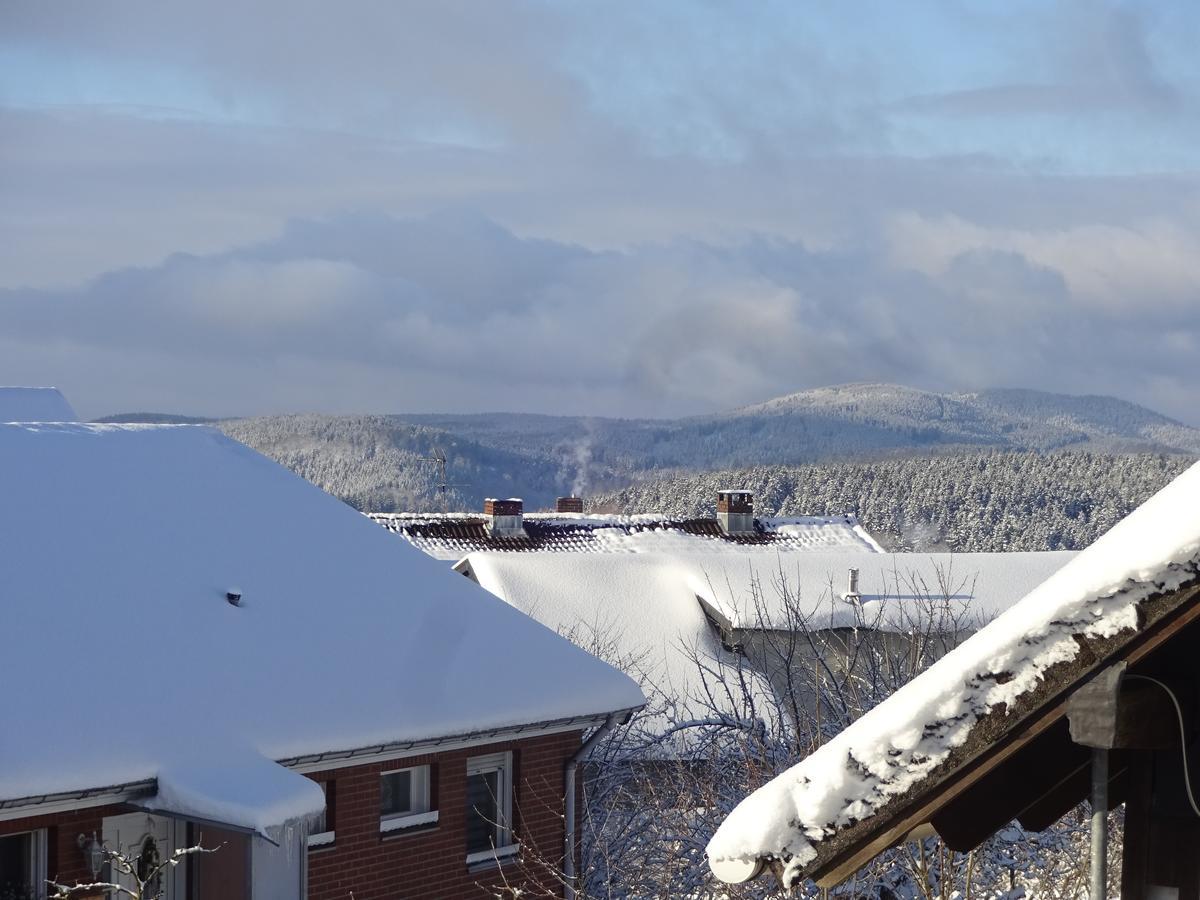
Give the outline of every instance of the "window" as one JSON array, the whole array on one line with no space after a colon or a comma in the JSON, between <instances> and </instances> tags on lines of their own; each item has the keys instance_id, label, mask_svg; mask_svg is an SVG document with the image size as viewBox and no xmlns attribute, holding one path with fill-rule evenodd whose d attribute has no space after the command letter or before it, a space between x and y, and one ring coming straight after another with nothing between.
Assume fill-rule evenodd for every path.
<instances>
[{"instance_id":1,"label":"window","mask_svg":"<svg viewBox=\"0 0 1200 900\"><path fill-rule=\"evenodd\" d=\"M484 862L515 854L519 848L515 843L512 832L512 753L505 752L467 759L467 863Z\"/></svg>"},{"instance_id":2,"label":"window","mask_svg":"<svg viewBox=\"0 0 1200 900\"><path fill-rule=\"evenodd\" d=\"M381 776L380 829L385 832L438 822L438 812L430 809L430 765L415 767L385 772Z\"/></svg>"},{"instance_id":3,"label":"window","mask_svg":"<svg viewBox=\"0 0 1200 900\"><path fill-rule=\"evenodd\" d=\"M46 897L46 830L39 830L11 835L0 836L0 900L11 898L39 900Z\"/></svg>"},{"instance_id":4,"label":"window","mask_svg":"<svg viewBox=\"0 0 1200 900\"><path fill-rule=\"evenodd\" d=\"M325 806L321 813L310 820L310 827L307 843L308 847L315 849L332 845L335 838L334 823L335 781L319 782L319 785L325 795Z\"/></svg>"}]
</instances>

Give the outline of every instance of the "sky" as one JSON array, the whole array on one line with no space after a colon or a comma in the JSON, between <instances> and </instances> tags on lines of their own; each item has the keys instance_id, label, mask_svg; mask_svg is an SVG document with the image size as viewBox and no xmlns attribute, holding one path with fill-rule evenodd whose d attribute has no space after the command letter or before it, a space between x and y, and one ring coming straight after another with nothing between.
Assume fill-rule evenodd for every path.
<instances>
[{"instance_id":1,"label":"sky","mask_svg":"<svg viewBox=\"0 0 1200 900\"><path fill-rule=\"evenodd\" d=\"M0 5L0 384L57 384L85 417L138 409L218 416L286 412L521 411L610 416L673 416L709 412L821 385L881 380L948 392L1008 386L1121 396L1196 425L1200 365L1200 5L1184 2L795 2L439 0L427 3L209 0L205 3L16 1Z\"/></svg>"}]
</instances>

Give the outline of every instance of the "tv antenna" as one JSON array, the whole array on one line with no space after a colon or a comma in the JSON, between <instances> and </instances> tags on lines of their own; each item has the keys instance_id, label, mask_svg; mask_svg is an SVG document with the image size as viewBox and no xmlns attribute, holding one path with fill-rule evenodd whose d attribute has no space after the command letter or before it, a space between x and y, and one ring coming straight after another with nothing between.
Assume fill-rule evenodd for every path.
<instances>
[{"instance_id":1,"label":"tv antenna","mask_svg":"<svg viewBox=\"0 0 1200 900\"><path fill-rule=\"evenodd\" d=\"M441 448L433 447L430 456L418 458L422 461L431 462L437 466L438 472L437 492L439 496L440 507L443 514L448 512L448 487L465 487L467 483L447 483L447 456Z\"/></svg>"}]
</instances>

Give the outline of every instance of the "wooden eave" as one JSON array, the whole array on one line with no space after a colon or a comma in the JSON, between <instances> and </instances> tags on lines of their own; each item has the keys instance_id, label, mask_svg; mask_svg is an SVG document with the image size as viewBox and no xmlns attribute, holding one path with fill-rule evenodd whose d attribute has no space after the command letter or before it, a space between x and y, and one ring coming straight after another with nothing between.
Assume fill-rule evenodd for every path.
<instances>
[{"instance_id":1,"label":"wooden eave","mask_svg":"<svg viewBox=\"0 0 1200 900\"><path fill-rule=\"evenodd\" d=\"M825 888L839 884L884 850L900 843L909 835L929 825L945 807L1065 718L1066 699L1079 687L1108 666L1122 660L1132 665L1147 658L1187 625L1200 620L1200 580L1193 565L1188 567L1193 577L1180 589L1151 596L1137 604L1138 627L1107 638L1076 637L1080 650L1074 659L1050 667L1037 688L1024 694L1010 708L996 707L978 720L965 743L951 752L946 760L910 791L887 802L872 816L840 830L817 844L817 857L799 873ZM786 860L767 860L767 864L782 883ZM1031 807L1030 814L1036 816L1040 810Z\"/></svg>"}]
</instances>

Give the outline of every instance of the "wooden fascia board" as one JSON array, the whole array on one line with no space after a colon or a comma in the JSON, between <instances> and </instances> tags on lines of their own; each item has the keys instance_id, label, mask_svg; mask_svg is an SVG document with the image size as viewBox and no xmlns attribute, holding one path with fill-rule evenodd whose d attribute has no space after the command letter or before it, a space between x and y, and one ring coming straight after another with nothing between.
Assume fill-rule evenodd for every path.
<instances>
[{"instance_id":1,"label":"wooden fascia board","mask_svg":"<svg viewBox=\"0 0 1200 900\"><path fill-rule=\"evenodd\" d=\"M820 887L829 888L841 883L882 851L900 842L915 829L929 823L937 810L946 802L962 793L990 771L1000 765L1065 714L1066 700L1075 689L1108 665L1123 658L1132 665L1145 658L1178 631L1200 617L1200 585L1193 584L1178 591L1143 601L1139 608L1172 596L1177 601L1145 628L1136 632L1102 657L1096 655L1084 674L1061 688L1058 692L1019 721L1012 723L1001 740L986 747L978 754L950 772L940 781L929 783L910 803L866 835L862 842L856 842L806 874ZM1089 652L1088 643L1084 640L1080 653Z\"/></svg>"}]
</instances>

